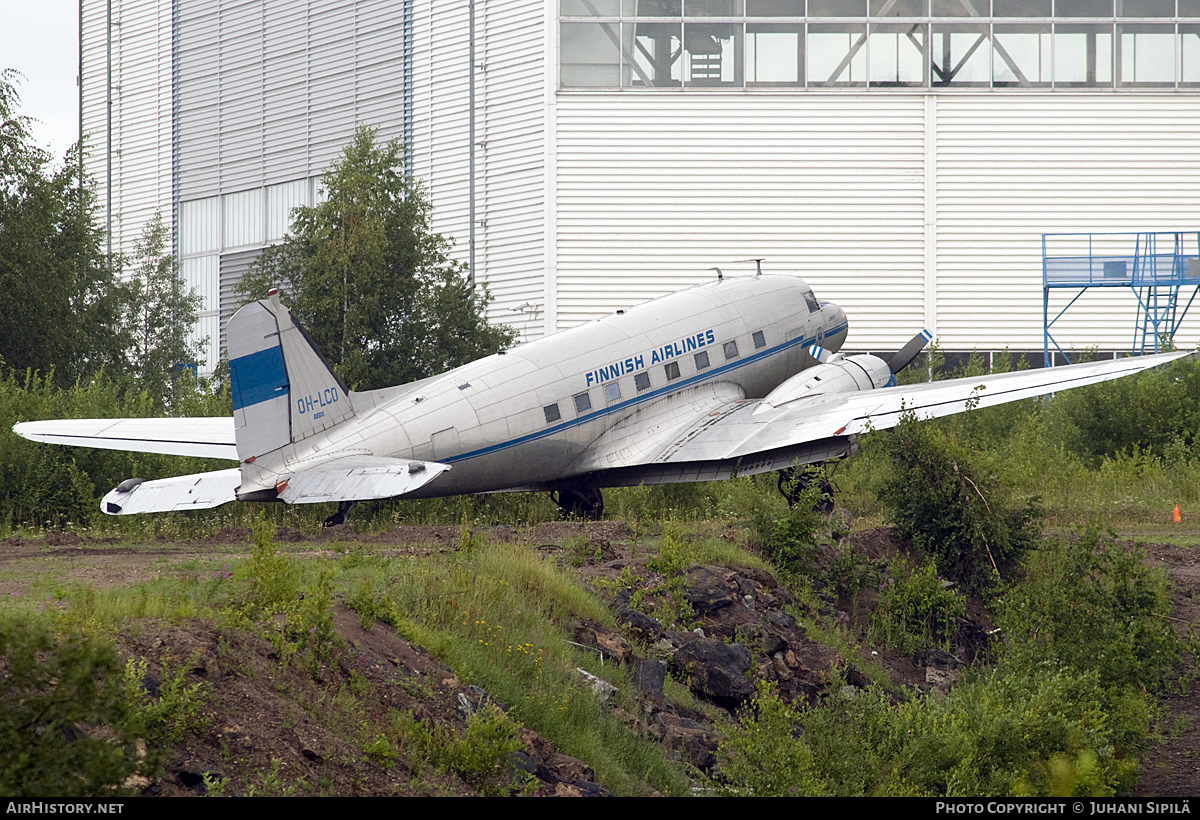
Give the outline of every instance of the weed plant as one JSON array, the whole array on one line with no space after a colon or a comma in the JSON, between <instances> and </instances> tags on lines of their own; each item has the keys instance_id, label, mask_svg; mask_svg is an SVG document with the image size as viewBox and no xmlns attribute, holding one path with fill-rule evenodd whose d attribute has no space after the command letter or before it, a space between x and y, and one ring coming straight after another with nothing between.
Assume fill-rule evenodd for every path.
<instances>
[{"instance_id":1,"label":"weed plant","mask_svg":"<svg viewBox=\"0 0 1200 820\"><path fill-rule=\"evenodd\" d=\"M518 725L493 703L485 703L468 717L466 729L459 734L440 724L432 725L407 714L395 713L392 718L393 729L410 755L410 770L421 761L457 775L482 796L506 796L522 790L524 779L513 773L512 763L515 752L521 748Z\"/></svg>"},{"instance_id":2,"label":"weed plant","mask_svg":"<svg viewBox=\"0 0 1200 820\"><path fill-rule=\"evenodd\" d=\"M1147 566L1145 552L1140 546L1128 546L1116 540L1112 531L1091 523L1076 537L1047 539L1025 562L1024 579L1000 599L997 619L1003 631L1010 664L1033 672L1040 669L1075 669L1095 674L1104 685L1115 688L1136 687L1157 691L1190 646L1171 626L1168 617L1171 608L1164 573Z\"/></svg>"},{"instance_id":3,"label":"weed plant","mask_svg":"<svg viewBox=\"0 0 1200 820\"><path fill-rule=\"evenodd\" d=\"M872 640L878 640L889 647L905 653L921 653L934 648L954 652L953 639L966 612L966 599L951 585L947 585L937 573L936 565L931 561L919 567L910 567L906 560L899 558L890 563L887 577L881 585L877 606L872 614L871 625Z\"/></svg>"}]
</instances>

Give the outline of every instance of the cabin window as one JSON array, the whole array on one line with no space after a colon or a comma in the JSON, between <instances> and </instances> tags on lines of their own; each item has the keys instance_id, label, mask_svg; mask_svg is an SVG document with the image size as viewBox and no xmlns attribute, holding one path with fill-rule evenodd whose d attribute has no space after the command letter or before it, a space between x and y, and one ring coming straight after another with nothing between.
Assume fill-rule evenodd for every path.
<instances>
[{"instance_id":1,"label":"cabin window","mask_svg":"<svg viewBox=\"0 0 1200 820\"><path fill-rule=\"evenodd\" d=\"M591 409L590 395L586 392L574 395L574 402L577 413L581 414L586 412Z\"/></svg>"},{"instance_id":2,"label":"cabin window","mask_svg":"<svg viewBox=\"0 0 1200 820\"><path fill-rule=\"evenodd\" d=\"M621 400L621 395L619 383L614 381L604 385L604 390L606 401L610 404Z\"/></svg>"},{"instance_id":3,"label":"cabin window","mask_svg":"<svg viewBox=\"0 0 1200 820\"><path fill-rule=\"evenodd\" d=\"M650 388L651 385L649 376L647 372L641 372L636 374L634 379L636 388L639 393Z\"/></svg>"},{"instance_id":4,"label":"cabin window","mask_svg":"<svg viewBox=\"0 0 1200 820\"><path fill-rule=\"evenodd\" d=\"M673 361L665 364L664 369L668 381L678 379L680 376L680 370L677 362Z\"/></svg>"},{"instance_id":5,"label":"cabin window","mask_svg":"<svg viewBox=\"0 0 1200 820\"><path fill-rule=\"evenodd\" d=\"M765 336L762 330L754 332L753 337L753 341L755 349L759 349L766 346Z\"/></svg>"},{"instance_id":6,"label":"cabin window","mask_svg":"<svg viewBox=\"0 0 1200 820\"><path fill-rule=\"evenodd\" d=\"M708 368L710 364L708 353L707 351L702 351L694 354L695 365L697 370L702 370Z\"/></svg>"},{"instance_id":7,"label":"cabin window","mask_svg":"<svg viewBox=\"0 0 1200 820\"><path fill-rule=\"evenodd\" d=\"M557 402L544 407L545 418L547 423L552 423L560 420L561 415Z\"/></svg>"},{"instance_id":8,"label":"cabin window","mask_svg":"<svg viewBox=\"0 0 1200 820\"><path fill-rule=\"evenodd\" d=\"M724 354L727 361L735 358L739 355L736 341L724 342Z\"/></svg>"},{"instance_id":9,"label":"cabin window","mask_svg":"<svg viewBox=\"0 0 1200 820\"><path fill-rule=\"evenodd\" d=\"M805 292L804 297L810 313L816 313L820 311L820 306L811 290L807 292Z\"/></svg>"}]
</instances>

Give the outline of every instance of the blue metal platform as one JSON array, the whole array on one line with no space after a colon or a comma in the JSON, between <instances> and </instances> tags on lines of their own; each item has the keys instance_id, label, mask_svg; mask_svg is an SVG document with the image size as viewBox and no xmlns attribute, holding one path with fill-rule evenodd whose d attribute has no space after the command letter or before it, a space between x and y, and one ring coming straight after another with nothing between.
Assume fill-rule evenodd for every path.
<instances>
[{"instance_id":1,"label":"blue metal platform","mask_svg":"<svg viewBox=\"0 0 1200 820\"><path fill-rule=\"evenodd\" d=\"M1132 232L1128 233L1043 234L1043 293L1044 365L1051 366L1051 347L1070 360L1050 333L1051 327L1088 289L1098 287L1123 287L1131 290L1139 303L1139 311L1130 354L1156 352L1170 343L1200 289L1200 232ZM1049 319L1049 298L1051 289L1075 289L1080 290L1053 319ZM1194 288L1185 306L1180 310L1180 290Z\"/></svg>"}]
</instances>

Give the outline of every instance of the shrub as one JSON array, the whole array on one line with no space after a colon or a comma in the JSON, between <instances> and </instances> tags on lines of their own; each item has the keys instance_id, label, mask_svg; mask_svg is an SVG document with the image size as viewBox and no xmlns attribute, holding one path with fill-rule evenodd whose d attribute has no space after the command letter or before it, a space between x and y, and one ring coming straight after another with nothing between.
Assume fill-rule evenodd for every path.
<instances>
[{"instance_id":1,"label":"shrub","mask_svg":"<svg viewBox=\"0 0 1200 820\"><path fill-rule=\"evenodd\" d=\"M1026 561L1027 577L1000 600L998 621L1007 640L1009 661L1030 669L1048 666L1095 672L1109 686L1131 685L1155 688L1164 674L1178 660L1184 645L1166 617L1171 609L1163 573L1145 566L1145 552L1138 546L1128 549L1115 541L1113 533L1090 523L1076 539L1050 540Z\"/></svg>"},{"instance_id":2,"label":"shrub","mask_svg":"<svg viewBox=\"0 0 1200 820\"><path fill-rule=\"evenodd\" d=\"M54 635L41 621L8 614L0 618L0 734L0 794L25 797L103 796L127 793L122 784L138 769L133 716L122 690L122 673L113 648L83 634Z\"/></svg>"},{"instance_id":3,"label":"shrub","mask_svg":"<svg viewBox=\"0 0 1200 820\"><path fill-rule=\"evenodd\" d=\"M720 744L718 755L718 777L715 784L719 792L726 796L780 797L789 796L817 796L827 794L822 783L813 776L813 756L807 745L795 736L800 716L793 708L782 702L770 683L759 680L757 693L741 714L741 728Z\"/></svg>"},{"instance_id":4,"label":"shrub","mask_svg":"<svg viewBox=\"0 0 1200 820\"><path fill-rule=\"evenodd\" d=\"M783 573L803 573L810 570L817 551L816 534L823 526L826 518L816 509L822 502L828 500L828 494L823 490L824 470L811 465L785 485L786 494L790 496L799 482L805 482L805 486L796 496L796 501L781 515L775 518L762 509L756 512L755 526L758 540L767 558Z\"/></svg>"},{"instance_id":5,"label":"shrub","mask_svg":"<svg viewBox=\"0 0 1200 820\"><path fill-rule=\"evenodd\" d=\"M1070 670L1032 674L995 670L968 678L943 698L917 698L898 704L879 689L858 690L833 683L829 697L816 706L789 707L763 688L737 730L721 744L718 754L720 787L726 794L824 794L842 796L926 796L1077 795L1106 796L1130 792L1136 784L1136 756L1147 740L1151 708L1148 695L1128 689L1117 693L1106 689L1095 672L1081 673Z\"/></svg>"},{"instance_id":6,"label":"shrub","mask_svg":"<svg viewBox=\"0 0 1200 820\"><path fill-rule=\"evenodd\" d=\"M954 588L946 586L932 562L919 569L911 569L901 558L893 563L890 570L893 576L884 581L872 620L873 627L881 632L888 646L903 652L920 652L935 647L952 652L952 640L957 630L959 620L966 615L966 601Z\"/></svg>"},{"instance_id":7,"label":"shrub","mask_svg":"<svg viewBox=\"0 0 1200 820\"><path fill-rule=\"evenodd\" d=\"M867 450L893 466L879 480L874 490L899 532L934 557L939 572L970 590L983 590L993 585L1039 537L1040 510L1034 497L1023 504L1009 500L1007 490L995 475L996 465L991 465L935 422L920 420L908 413L893 431L872 434L864 444Z\"/></svg>"}]
</instances>

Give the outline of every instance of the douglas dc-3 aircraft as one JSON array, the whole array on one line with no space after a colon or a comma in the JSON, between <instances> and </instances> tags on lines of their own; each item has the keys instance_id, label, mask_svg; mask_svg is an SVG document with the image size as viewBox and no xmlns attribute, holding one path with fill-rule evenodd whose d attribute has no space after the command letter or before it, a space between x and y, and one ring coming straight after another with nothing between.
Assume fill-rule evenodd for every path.
<instances>
[{"instance_id":1,"label":"douglas dc-3 aircraft","mask_svg":"<svg viewBox=\"0 0 1200 820\"><path fill-rule=\"evenodd\" d=\"M594 516L602 511L601 487L724 479L839 458L850 453L855 437L868 429L893 427L906 409L931 418L1126 376L1187 354L1174 353L897 387L894 376L919 353L930 337L920 334L887 362L873 355L836 355L848 335L847 317L837 305L820 301L800 278L768 275L715 281L667 296L411 384L365 392L348 391L273 290L268 299L243 306L226 327L234 417L47 421L16 424L16 433L40 442L237 460L237 468L152 481L129 479L103 497L102 510L114 515L212 507L230 501L339 502L327 525L341 524L356 501L397 497L414 498L503 491L551 490L564 512Z\"/></svg>"}]
</instances>

